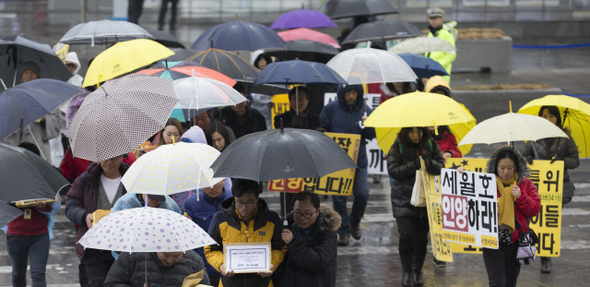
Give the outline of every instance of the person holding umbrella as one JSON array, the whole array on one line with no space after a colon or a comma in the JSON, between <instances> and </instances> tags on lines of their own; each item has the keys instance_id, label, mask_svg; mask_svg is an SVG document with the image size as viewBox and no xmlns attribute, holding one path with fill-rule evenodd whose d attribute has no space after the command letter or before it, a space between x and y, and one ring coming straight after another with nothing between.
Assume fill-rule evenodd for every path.
<instances>
[{"instance_id":1,"label":"person holding umbrella","mask_svg":"<svg viewBox=\"0 0 590 287\"><path fill-rule=\"evenodd\" d=\"M391 189L391 198L394 216L396 220L400 236L399 241L399 253L403 271L402 286L410 286L412 281L415 286L422 286L421 272L427 250L429 226L426 207L415 207L410 202L415 180L416 170L421 169L420 156L424 161L426 170L433 175L439 175L441 170L444 166L442 155L438 146L431 137L429 129L425 127L404 127L400 132L389 152L387 158L388 174L394 179Z\"/></svg>"},{"instance_id":2,"label":"person holding umbrella","mask_svg":"<svg viewBox=\"0 0 590 287\"><path fill-rule=\"evenodd\" d=\"M339 235L338 246L347 246L349 242L349 237L352 233L353 238L359 240L362 236L362 232L360 228L360 223L365 211L369 196L369 188L367 178L367 172L368 162L366 154L366 146L365 142L375 137L375 132L374 128L366 128L362 125L368 116L372 111L363 100L363 87L360 85L344 85L338 86L337 93L337 99L325 106L320 115L320 127L324 128L326 132L361 134L361 142L357 162L358 167L355 173L353 188L353 192L354 200L351 213L349 217L346 204L348 198L344 196L333 196L333 201L334 209L339 213L342 218L342 224L338 231Z\"/></svg>"},{"instance_id":3,"label":"person holding umbrella","mask_svg":"<svg viewBox=\"0 0 590 287\"><path fill-rule=\"evenodd\" d=\"M288 94L289 98L290 111L275 116L274 121L274 125L275 129L280 128L280 122L283 121L283 127L286 128L288 127L310 129L315 130L320 126L318 115L307 111L307 107L309 103L310 98L308 89L304 86L298 86L291 89Z\"/></svg>"},{"instance_id":4,"label":"person holding umbrella","mask_svg":"<svg viewBox=\"0 0 590 287\"><path fill-rule=\"evenodd\" d=\"M539 140L535 142L531 141L526 142L522 154L531 165L534 159L538 159L551 160L551 164L558 159L564 162L564 175L563 173L564 190L565 194L565 185L573 186L570 181L568 170L577 168L580 164L578 148L570 134L569 130L564 130L569 138L548 138ZM542 106L539 111L538 115L546 119L563 130L561 114L558 107L554 106ZM542 273L551 273L551 257L540 257L542 265L541 270ZM572 201L572 196L564 194L563 199L562 204L566 204Z\"/></svg>"},{"instance_id":5,"label":"person holding umbrella","mask_svg":"<svg viewBox=\"0 0 590 287\"><path fill-rule=\"evenodd\" d=\"M455 46L455 37L451 31L443 24L443 16L445 15L445 11L438 7L429 7L426 12L429 19L429 32L428 37L434 37L442 39L446 41ZM445 76L443 77L446 81L450 83L450 77L451 73L452 63L456 58L456 53L449 53L442 51L432 52L426 53L425 57L431 58L436 61L440 63L445 69L449 76Z\"/></svg>"}]
</instances>

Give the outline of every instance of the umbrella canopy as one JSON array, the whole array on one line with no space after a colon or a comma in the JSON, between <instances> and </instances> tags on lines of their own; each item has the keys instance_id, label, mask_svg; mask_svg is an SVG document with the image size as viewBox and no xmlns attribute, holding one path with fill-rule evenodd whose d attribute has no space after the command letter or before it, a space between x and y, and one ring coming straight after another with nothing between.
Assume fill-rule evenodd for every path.
<instances>
[{"instance_id":1,"label":"umbrella canopy","mask_svg":"<svg viewBox=\"0 0 590 287\"><path fill-rule=\"evenodd\" d=\"M327 34L305 28L297 28L299 29L294 29L277 33L282 39L286 41L301 40L305 40L314 41L330 45L338 49L341 47L336 40L331 36ZM282 46L277 48L284 48Z\"/></svg>"},{"instance_id":2,"label":"umbrella canopy","mask_svg":"<svg viewBox=\"0 0 590 287\"><path fill-rule=\"evenodd\" d=\"M505 114L490 118L478 124L460 141L458 145L482 143L489 144L503 142L508 142L532 140L535 141L543 138L568 137L560 128L541 117L523 114L510 113Z\"/></svg>"},{"instance_id":3,"label":"umbrella canopy","mask_svg":"<svg viewBox=\"0 0 590 287\"><path fill-rule=\"evenodd\" d=\"M13 202L25 200L50 200L55 198L57 193L63 189L68 188L70 184L55 167L48 163L42 158L31 152L23 148L13 146L4 142L0 142L0 183L0 200L7 202Z\"/></svg>"},{"instance_id":4,"label":"umbrella canopy","mask_svg":"<svg viewBox=\"0 0 590 287\"><path fill-rule=\"evenodd\" d=\"M167 31L159 30L146 29L146 31L150 33L153 36L152 39L157 42L169 48L174 51L174 49L185 49L186 47L181 43L179 41L175 36L168 32ZM183 60L186 59L185 57Z\"/></svg>"},{"instance_id":5,"label":"umbrella canopy","mask_svg":"<svg viewBox=\"0 0 590 287\"><path fill-rule=\"evenodd\" d=\"M249 179L260 182L279 179L306 177L321 177L333 172L350 168L356 168L356 164L352 160L335 141L322 133L312 130L286 128L282 129L276 129L245 135L229 145L221 154L211 167L215 172L215 177L228 177Z\"/></svg>"},{"instance_id":6,"label":"umbrella canopy","mask_svg":"<svg viewBox=\"0 0 590 287\"><path fill-rule=\"evenodd\" d=\"M0 226L4 226L24 213L21 209L12 206L3 201L0 201Z\"/></svg>"},{"instance_id":7,"label":"umbrella canopy","mask_svg":"<svg viewBox=\"0 0 590 287\"><path fill-rule=\"evenodd\" d=\"M209 78L212 79L217 80L231 86L235 85L236 81L221 73L212 69L200 66L178 66L180 67L167 68L155 68L143 70L138 72L140 74L144 74L156 76L161 78L175 80L192 76L197 77Z\"/></svg>"},{"instance_id":8,"label":"umbrella canopy","mask_svg":"<svg viewBox=\"0 0 590 287\"><path fill-rule=\"evenodd\" d=\"M24 63L33 62L38 66L40 74L40 78L50 78L65 81L72 77L72 74L61 59L56 55L50 46L46 43L33 40L20 35L0 37L0 63L3 63L0 67L0 78L3 79L7 86L11 87L21 83L20 74L20 68Z\"/></svg>"},{"instance_id":9,"label":"umbrella canopy","mask_svg":"<svg viewBox=\"0 0 590 287\"><path fill-rule=\"evenodd\" d=\"M562 127L569 129L572 137L578 148L579 156L582 157L586 157L590 156L590 105L576 98L564 95L549 95L542 98L531 101L521 107L518 113L533 115L538 115L541 107L546 106L557 106L561 113Z\"/></svg>"},{"instance_id":10,"label":"umbrella canopy","mask_svg":"<svg viewBox=\"0 0 590 287\"><path fill-rule=\"evenodd\" d=\"M145 194L168 195L211 186L223 179L221 178L213 179L213 172L209 167L215 160L219 156L220 152L208 145L199 143L189 143L179 142L179 143L164 145L140 157L129 169L125 174L121 181L126 188L128 192Z\"/></svg>"},{"instance_id":11,"label":"umbrella canopy","mask_svg":"<svg viewBox=\"0 0 590 287\"><path fill-rule=\"evenodd\" d=\"M361 49L350 49L340 53L330 60L326 65L333 69L345 79L350 84L363 84L376 83L399 82L414 82L418 77L403 59L396 55L386 51L370 48L363 48Z\"/></svg>"},{"instance_id":12,"label":"umbrella canopy","mask_svg":"<svg viewBox=\"0 0 590 287\"><path fill-rule=\"evenodd\" d=\"M287 41L284 49L267 49L264 53L270 56L278 57L284 60L293 60L297 59L307 61L317 62L325 64L339 52L336 48L330 45L319 42L307 40L295 40L291 41Z\"/></svg>"},{"instance_id":13,"label":"umbrella canopy","mask_svg":"<svg viewBox=\"0 0 590 287\"><path fill-rule=\"evenodd\" d=\"M178 100L175 94L172 81L142 74L133 74L121 78L109 81L85 98L83 103L71 122L68 134L70 140L73 156L96 162L103 161L132 151L151 136L163 128Z\"/></svg>"},{"instance_id":14,"label":"umbrella canopy","mask_svg":"<svg viewBox=\"0 0 590 287\"><path fill-rule=\"evenodd\" d=\"M193 51L204 51L211 48L215 48L230 51L254 51L265 48L276 47L280 48L284 46L284 41L272 29L260 24L235 20L230 22L217 25L208 29L198 37L191 47Z\"/></svg>"},{"instance_id":15,"label":"umbrella canopy","mask_svg":"<svg viewBox=\"0 0 590 287\"><path fill-rule=\"evenodd\" d=\"M165 60L174 61L184 61L196 53L192 50L187 48L170 48L175 54L166 58L165 59Z\"/></svg>"},{"instance_id":16,"label":"umbrella canopy","mask_svg":"<svg viewBox=\"0 0 590 287\"><path fill-rule=\"evenodd\" d=\"M425 35L422 31L413 25L406 22L393 20L394 21L380 21L368 22L360 25L353 29L343 41L343 43L354 43L370 41L381 42L394 39L416 37Z\"/></svg>"},{"instance_id":17,"label":"umbrella canopy","mask_svg":"<svg viewBox=\"0 0 590 287\"><path fill-rule=\"evenodd\" d=\"M291 11L284 14L280 16L274 21L270 27L272 29L282 29L305 28L319 28L338 27L329 17L322 13L314 10L298 9L300 10Z\"/></svg>"},{"instance_id":18,"label":"umbrella canopy","mask_svg":"<svg viewBox=\"0 0 590 287\"><path fill-rule=\"evenodd\" d=\"M0 139L3 139L36 120L51 113L59 106L81 92L80 88L75 86L58 80L50 79L37 79L16 86L8 89L0 94L0 126Z\"/></svg>"},{"instance_id":19,"label":"umbrella canopy","mask_svg":"<svg viewBox=\"0 0 590 287\"><path fill-rule=\"evenodd\" d=\"M419 55L404 53L399 55L411 68L416 74L420 78L429 78L436 75L444 76L448 74L444 68L440 63L436 61L431 58L425 57L423 55Z\"/></svg>"},{"instance_id":20,"label":"umbrella canopy","mask_svg":"<svg viewBox=\"0 0 590 287\"><path fill-rule=\"evenodd\" d=\"M152 40L144 39L138 39L122 42L118 42L98 55L92 62L89 67L83 82L83 87L93 86L105 81L109 80L133 71L157 61L168 57L174 54L171 50L160 44Z\"/></svg>"},{"instance_id":21,"label":"umbrella canopy","mask_svg":"<svg viewBox=\"0 0 590 287\"><path fill-rule=\"evenodd\" d=\"M146 207L123 210L111 213L92 226L78 242L85 248L89 248L125 252L176 252L185 251L217 243L207 233L191 220L175 212L166 209Z\"/></svg>"},{"instance_id":22,"label":"umbrella canopy","mask_svg":"<svg viewBox=\"0 0 590 287\"><path fill-rule=\"evenodd\" d=\"M187 60L196 62L206 67L217 71L235 80L242 79L248 79L253 80L258 76L259 70L252 65L250 63L234 53L218 49L212 48L191 56Z\"/></svg>"},{"instance_id":23,"label":"umbrella canopy","mask_svg":"<svg viewBox=\"0 0 590 287\"><path fill-rule=\"evenodd\" d=\"M387 51L397 54L407 53L414 54L423 54L431 52L440 51L451 53L456 52L456 48L450 43L442 39L434 37L418 37L416 38L408 39L401 42L392 47Z\"/></svg>"},{"instance_id":24,"label":"umbrella canopy","mask_svg":"<svg viewBox=\"0 0 590 287\"><path fill-rule=\"evenodd\" d=\"M225 83L211 79L195 77L188 77L173 81L174 88L179 101L175 108L183 110L185 118L191 119L204 111L217 107L221 107L238 104L247 100L243 95Z\"/></svg>"},{"instance_id":25,"label":"umbrella canopy","mask_svg":"<svg viewBox=\"0 0 590 287\"><path fill-rule=\"evenodd\" d=\"M337 73L326 65L320 63L297 60L290 61L270 63L259 75L254 82L253 86L267 83L268 84L335 84L346 84L346 81Z\"/></svg>"},{"instance_id":26,"label":"umbrella canopy","mask_svg":"<svg viewBox=\"0 0 590 287\"><path fill-rule=\"evenodd\" d=\"M319 10L328 16L333 19L344 18L358 16L363 16L378 15L399 13L398 11L385 0L329 0L321 6Z\"/></svg>"},{"instance_id":27,"label":"umbrella canopy","mask_svg":"<svg viewBox=\"0 0 590 287\"><path fill-rule=\"evenodd\" d=\"M67 44L89 44L93 46L96 44L100 45L103 44L107 45L121 41L125 41L134 39L153 38L152 34L136 24L127 21L99 20L79 24L70 29L59 41L59 42Z\"/></svg>"}]
</instances>

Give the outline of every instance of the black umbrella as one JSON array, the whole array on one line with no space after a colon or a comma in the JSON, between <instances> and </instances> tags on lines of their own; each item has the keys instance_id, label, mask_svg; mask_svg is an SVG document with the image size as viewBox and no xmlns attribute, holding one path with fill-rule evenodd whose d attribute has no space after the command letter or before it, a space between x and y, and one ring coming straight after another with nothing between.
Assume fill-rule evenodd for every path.
<instances>
[{"instance_id":1,"label":"black umbrella","mask_svg":"<svg viewBox=\"0 0 590 287\"><path fill-rule=\"evenodd\" d=\"M7 224L24 213L21 209L15 207L10 205L3 201L0 201L0 226L3 226Z\"/></svg>"},{"instance_id":2,"label":"black umbrella","mask_svg":"<svg viewBox=\"0 0 590 287\"><path fill-rule=\"evenodd\" d=\"M187 59L187 60L196 62L206 67L217 71L235 80L243 79L250 80L254 80L258 75L260 71L243 58L236 54L231 52L214 48L212 48L198 53Z\"/></svg>"},{"instance_id":3,"label":"black umbrella","mask_svg":"<svg viewBox=\"0 0 590 287\"><path fill-rule=\"evenodd\" d=\"M422 31L413 25L406 22L393 20L394 21L377 21L364 23L353 29L343 41L343 43L355 43L369 41L384 41L401 38L411 38L425 35Z\"/></svg>"},{"instance_id":4,"label":"black umbrella","mask_svg":"<svg viewBox=\"0 0 590 287\"><path fill-rule=\"evenodd\" d=\"M166 31L162 31L149 29L144 29L148 32L154 37L151 39L169 48L185 48L185 46L181 43L179 41L175 36L170 33Z\"/></svg>"},{"instance_id":5,"label":"black umbrella","mask_svg":"<svg viewBox=\"0 0 590 287\"><path fill-rule=\"evenodd\" d=\"M12 36L0 37L0 78L4 80L8 87L11 87L21 83L19 72L19 68L22 64L30 61L35 63L40 68L40 78L51 78L66 81L73 76L72 74L62 61L58 57L49 45L45 43L32 40L20 35Z\"/></svg>"},{"instance_id":6,"label":"black umbrella","mask_svg":"<svg viewBox=\"0 0 590 287\"><path fill-rule=\"evenodd\" d=\"M216 48L231 51L252 51L272 47L277 47L279 48L284 46L284 42L282 38L278 36L276 32L266 26L256 23L237 20L217 25L208 29L202 34L197 39L192 45L191 49L197 51L203 51L212 48Z\"/></svg>"},{"instance_id":7,"label":"black umbrella","mask_svg":"<svg viewBox=\"0 0 590 287\"><path fill-rule=\"evenodd\" d=\"M333 139L317 131L304 129L283 128L264 131L243 136L229 145L220 155L211 166L215 177L225 177L249 179L260 182L279 179L313 177L319 178L336 171L357 167L355 163Z\"/></svg>"},{"instance_id":8,"label":"black umbrella","mask_svg":"<svg viewBox=\"0 0 590 287\"><path fill-rule=\"evenodd\" d=\"M55 199L57 193L61 190L69 187L69 183L56 168L35 154L23 148L13 146L4 142L0 142L0 183L0 200L7 202L13 202L27 200L48 200Z\"/></svg>"},{"instance_id":9,"label":"black umbrella","mask_svg":"<svg viewBox=\"0 0 590 287\"><path fill-rule=\"evenodd\" d=\"M320 11L333 19L361 16L380 15L397 13L399 12L390 5L387 0L329 0L320 7Z\"/></svg>"},{"instance_id":10,"label":"black umbrella","mask_svg":"<svg viewBox=\"0 0 590 287\"><path fill-rule=\"evenodd\" d=\"M330 45L314 41L306 40L295 40L291 41L287 41L284 49L270 49L266 50L265 54L272 56L278 57L284 60L293 60L297 59L307 61L317 62L325 64L334 56L339 53L338 49Z\"/></svg>"},{"instance_id":11,"label":"black umbrella","mask_svg":"<svg viewBox=\"0 0 590 287\"><path fill-rule=\"evenodd\" d=\"M175 54L163 60L174 61L184 61L196 53L192 50L187 48L171 48L171 49Z\"/></svg>"}]
</instances>

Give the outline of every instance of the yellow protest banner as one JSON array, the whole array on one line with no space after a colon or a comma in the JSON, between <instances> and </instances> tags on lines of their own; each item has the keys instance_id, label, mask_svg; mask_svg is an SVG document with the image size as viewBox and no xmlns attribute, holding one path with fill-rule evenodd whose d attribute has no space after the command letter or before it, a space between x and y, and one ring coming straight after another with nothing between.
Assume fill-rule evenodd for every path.
<instances>
[{"instance_id":1,"label":"yellow protest banner","mask_svg":"<svg viewBox=\"0 0 590 287\"><path fill-rule=\"evenodd\" d=\"M537 187L541 201L541 210L538 215L532 218L529 227L533 229L538 236L540 242L537 248L537 256L550 257L560 257L561 235L562 199L563 185L563 170L564 166L562 161L556 161L552 164L546 160L534 160L533 164L529 166L531 175L529 178ZM448 158L446 165L447 168L453 168L462 167L469 171L484 172L488 159L464 158ZM466 244L452 243L452 251L458 253L471 253L475 254L483 252L481 248L471 246Z\"/></svg>"},{"instance_id":2,"label":"yellow protest banner","mask_svg":"<svg viewBox=\"0 0 590 287\"><path fill-rule=\"evenodd\" d=\"M304 191L309 191L321 194L325 194L347 196L351 194L354 181L355 169L346 169L329 174L321 178L292 178L284 180L286 181L285 191L294 193ZM360 135L356 134L332 133L324 133L336 141L353 160L356 164L360 145ZM273 180L268 182L268 191L283 191L283 180Z\"/></svg>"},{"instance_id":3,"label":"yellow protest banner","mask_svg":"<svg viewBox=\"0 0 590 287\"><path fill-rule=\"evenodd\" d=\"M426 172L424 163L421 157L421 166L422 180L425 191L429 223L429 231L433 254L436 259L440 261L453 262L453 255L451 247L451 242L444 240L444 234L442 229L441 212L441 196L439 186L438 178Z\"/></svg>"},{"instance_id":4,"label":"yellow protest banner","mask_svg":"<svg viewBox=\"0 0 590 287\"><path fill-rule=\"evenodd\" d=\"M289 111L290 109L288 94L279 94L272 97L273 107L271 110L271 115L274 127L275 128L280 128L278 125L281 123L274 123L274 118L275 116Z\"/></svg>"},{"instance_id":5,"label":"yellow protest banner","mask_svg":"<svg viewBox=\"0 0 590 287\"><path fill-rule=\"evenodd\" d=\"M69 51L69 44L57 43L53 48L54 51L60 60L62 60L65 64L66 57Z\"/></svg>"}]
</instances>

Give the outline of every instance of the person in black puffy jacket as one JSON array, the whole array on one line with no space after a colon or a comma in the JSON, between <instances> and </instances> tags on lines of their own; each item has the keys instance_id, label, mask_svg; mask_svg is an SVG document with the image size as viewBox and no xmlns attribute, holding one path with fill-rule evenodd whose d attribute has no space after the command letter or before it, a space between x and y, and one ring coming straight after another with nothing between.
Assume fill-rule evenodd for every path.
<instances>
[{"instance_id":1,"label":"person in black puffy jacket","mask_svg":"<svg viewBox=\"0 0 590 287\"><path fill-rule=\"evenodd\" d=\"M439 148L432 138L427 127L402 128L387 157L388 174L394 179L391 190L391 198L393 210L393 214L396 219L400 235L399 244L399 252L403 270L402 286L410 286L413 279L415 286L422 286L421 272L427 250L428 236L429 227L426 207L414 207L410 202L414 184L416 171L421 168L419 156L423 158L426 170L433 175L439 175L444 165L442 156Z\"/></svg>"}]
</instances>

